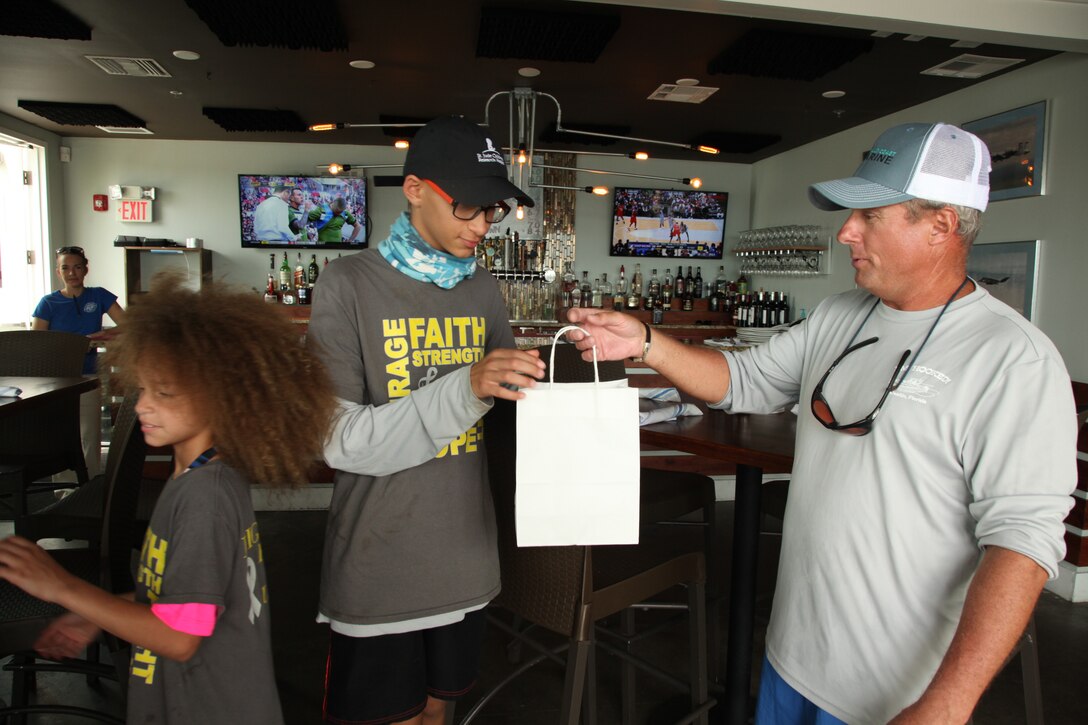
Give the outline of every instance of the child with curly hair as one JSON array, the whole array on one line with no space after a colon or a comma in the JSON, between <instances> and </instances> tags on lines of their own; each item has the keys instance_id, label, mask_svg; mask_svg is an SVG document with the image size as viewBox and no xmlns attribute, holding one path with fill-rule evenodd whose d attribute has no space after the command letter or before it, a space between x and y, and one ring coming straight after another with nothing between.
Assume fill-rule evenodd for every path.
<instances>
[{"instance_id":1,"label":"child with curly hair","mask_svg":"<svg viewBox=\"0 0 1088 725\"><path fill-rule=\"evenodd\" d=\"M175 470L154 507L140 555L134 593L120 598L71 575L34 543L13 535L0 543L0 576L37 597L60 604L70 611L47 626L35 647L44 657L74 657L104 629L132 643L127 722L198 723L283 722L273 674L268 597L260 537L250 497L249 484L296 485L306 482L309 465L321 455L335 401L326 371L302 344L294 325L253 295L213 286L195 293L174 276L157 278L151 292L133 304L104 361L118 370L111 378L113 389L140 391L136 409L146 443L174 449Z\"/></svg>"}]
</instances>

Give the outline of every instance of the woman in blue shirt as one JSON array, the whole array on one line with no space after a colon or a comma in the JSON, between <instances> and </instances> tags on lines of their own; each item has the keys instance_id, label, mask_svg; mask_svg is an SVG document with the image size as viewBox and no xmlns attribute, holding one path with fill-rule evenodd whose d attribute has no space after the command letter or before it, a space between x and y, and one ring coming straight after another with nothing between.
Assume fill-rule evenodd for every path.
<instances>
[{"instance_id":1,"label":"woman in blue shirt","mask_svg":"<svg viewBox=\"0 0 1088 725\"><path fill-rule=\"evenodd\" d=\"M64 287L43 297L33 312L33 330L58 330L85 335L93 340L102 337L102 325L103 315L108 315L115 324L121 324L125 312L118 303L116 295L103 288L83 286L88 272L88 261L81 247L68 246L58 249L56 272ZM92 348L88 353L83 370L83 374L96 374L96 351Z\"/></svg>"},{"instance_id":2,"label":"woman in blue shirt","mask_svg":"<svg viewBox=\"0 0 1088 725\"><path fill-rule=\"evenodd\" d=\"M33 312L33 330L56 330L77 333L95 340L107 336L102 331L103 314L108 315L115 324L120 325L125 315L114 294L103 288L83 286L88 272L88 261L82 247L66 246L57 251L57 275L64 287L43 297ZM86 463L90 474L95 475L101 469L101 389L82 394L80 404L81 432ZM86 375L96 375L97 351L92 345L86 356L82 372Z\"/></svg>"}]
</instances>

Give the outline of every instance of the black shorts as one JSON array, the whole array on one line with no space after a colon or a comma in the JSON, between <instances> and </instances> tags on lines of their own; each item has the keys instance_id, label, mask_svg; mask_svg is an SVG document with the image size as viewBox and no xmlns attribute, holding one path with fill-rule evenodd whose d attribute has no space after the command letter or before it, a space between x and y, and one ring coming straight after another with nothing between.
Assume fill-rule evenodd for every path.
<instances>
[{"instance_id":1,"label":"black shorts","mask_svg":"<svg viewBox=\"0 0 1088 725\"><path fill-rule=\"evenodd\" d=\"M477 678L485 624L484 609L467 614L462 621L441 627L412 632L371 637L352 637L332 632L327 666L323 712L325 721L342 725L382 725L409 719L423 711L428 696L444 700L455 700L472 688Z\"/></svg>"}]
</instances>

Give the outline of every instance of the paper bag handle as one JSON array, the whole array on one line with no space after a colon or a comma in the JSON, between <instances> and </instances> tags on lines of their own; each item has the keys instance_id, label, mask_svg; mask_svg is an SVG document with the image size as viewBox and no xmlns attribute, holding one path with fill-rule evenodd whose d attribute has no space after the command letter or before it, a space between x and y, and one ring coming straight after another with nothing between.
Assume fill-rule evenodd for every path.
<instances>
[{"instance_id":1,"label":"paper bag handle","mask_svg":"<svg viewBox=\"0 0 1088 725\"><path fill-rule=\"evenodd\" d=\"M560 337L568 331L579 330L587 335L590 334L582 328L576 325L568 325L559 329L555 334L553 339L549 365L549 383L554 384L554 367L555 349ZM597 362L596 346L594 345L592 349L593 356L594 378L594 383L599 384L599 376Z\"/></svg>"}]
</instances>

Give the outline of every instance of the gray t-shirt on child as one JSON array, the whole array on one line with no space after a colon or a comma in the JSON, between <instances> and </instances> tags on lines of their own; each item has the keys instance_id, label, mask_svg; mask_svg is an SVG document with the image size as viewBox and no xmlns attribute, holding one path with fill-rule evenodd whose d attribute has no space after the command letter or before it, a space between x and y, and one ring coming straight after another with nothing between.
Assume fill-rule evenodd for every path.
<instances>
[{"instance_id":1,"label":"gray t-shirt on child","mask_svg":"<svg viewBox=\"0 0 1088 725\"><path fill-rule=\"evenodd\" d=\"M170 480L156 503L137 566L135 601L168 604L203 603L216 605L220 612L213 634L204 638L193 657L186 662L176 662L143 647L133 646L130 667L127 720L129 724L158 723L173 725L234 725L247 722L277 725L283 722L273 669L267 585L261 543L251 501L248 480L218 459Z\"/></svg>"}]
</instances>

